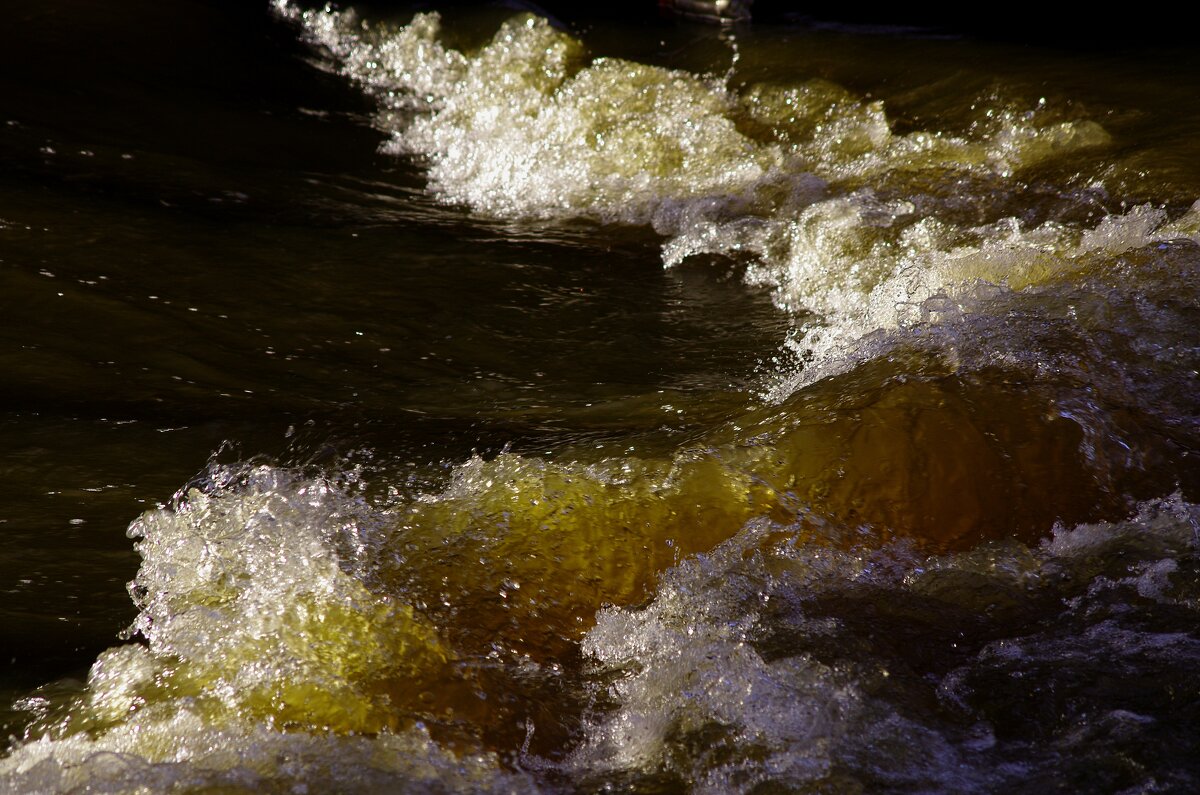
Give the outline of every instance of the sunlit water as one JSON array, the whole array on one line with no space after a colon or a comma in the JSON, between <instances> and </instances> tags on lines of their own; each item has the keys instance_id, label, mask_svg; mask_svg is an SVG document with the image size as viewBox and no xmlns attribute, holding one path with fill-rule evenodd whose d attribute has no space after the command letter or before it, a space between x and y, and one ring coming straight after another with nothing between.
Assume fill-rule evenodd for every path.
<instances>
[{"instance_id":1,"label":"sunlit water","mask_svg":"<svg viewBox=\"0 0 1200 795\"><path fill-rule=\"evenodd\" d=\"M680 24L567 26L495 9L442 15L309 10L281 1L245 25L212 69L184 26L221 22L142 8L149 53L122 48L136 38L101 12L72 6L18 20L74 53L69 66L24 52L55 109L17 93L3 135L0 223L6 395L0 525L6 534L5 633L14 650L5 684L13 744L0 764L0 789L17 792L774 791L1187 791L1200 787L1198 504L1200 197L1196 63L1181 54L1055 53L891 30L765 25L726 31ZM181 35L180 74L140 75ZM112 37L91 61L89 22ZM95 97L77 95L96 62Z\"/></svg>"}]
</instances>

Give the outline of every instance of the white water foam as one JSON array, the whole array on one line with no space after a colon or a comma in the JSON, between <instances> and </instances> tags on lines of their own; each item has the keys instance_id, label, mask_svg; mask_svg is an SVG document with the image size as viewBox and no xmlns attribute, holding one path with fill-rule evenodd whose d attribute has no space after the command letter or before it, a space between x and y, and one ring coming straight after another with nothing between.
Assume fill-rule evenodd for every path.
<instances>
[{"instance_id":1,"label":"white water foam","mask_svg":"<svg viewBox=\"0 0 1200 795\"><path fill-rule=\"evenodd\" d=\"M411 24L394 30L361 23L351 12L301 12L286 0L278 0L279 13L301 23L308 39L329 49L339 70L378 99L385 150L425 162L432 194L487 215L513 219L591 218L603 223L649 224L666 237L662 260L670 267L700 253L749 260L748 281L770 287L781 309L813 317L792 342L807 366L778 383L769 396L777 399L823 376L846 369L878 349L878 333L949 323L982 308L996 293L1066 280L1121 252L1182 235L1200 241L1200 207L1173 221L1160 207L1138 206L1089 226L1050 220L1032 224L1003 214L1004 204L1028 189L1023 173L1109 144L1109 135L1095 121L1063 119L1041 104L1025 112L996 100L966 132L920 131L896 134L881 102L867 100L824 80L733 88L725 80L610 58L589 59L581 43L528 14L510 20L477 52L463 53L441 44L439 16L419 13ZM1097 177L1087 189L1057 200L1061 210L1105 198ZM971 185L978 188L973 213L995 216L983 224L954 220Z\"/></svg>"},{"instance_id":2,"label":"white water foam","mask_svg":"<svg viewBox=\"0 0 1200 795\"><path fill-rule=\"evenodd\" d=\"M379 726L369 682L443 653L415 617L367 590L358 574L353 549L371 549L369 524L380 516L331 483L261 466L212 472L208 492L192 490L177 508L152 511L132 526L146 560L137 582L147 646L129 645L107 651L94 664L87 691L59 718L43 722L50 735L22 745L0 763L0 787L15 792L147 792L208 787L230 791L461 792L533 792L545 787L544 773L583 783L668 779L697 792L748 792L762 786L994 791L1061 768L1065 760L1108 747L1094 736L1107 731L1123 743L1157 743L1158 723L1107 691L1085 696L1082 709L1103 711L1082 735L1066 717L1042 749L1015 748L987 704L992 677L1049 677L1062 686L1090 679L1094 668L1150 666L1185 683L1200 660L1200 644L1186 632L1157 630L1152 611L1195 614L1200 604L1193 571L1200 548L1200 508L1177 496L1145 503L1128 521L1059 527L1037 547L1002 541L957 554L934 556L805 514L794 527L758 517L709 553L689 557L663 575L648 606L602 609L581 647L594 664L589 686L606 690L583 723L579 740L563 761L526 759L536 777L502 764L494 753L445 749L421 725ZM508 482L459 480L439 499L482 500ZM927 653L947 657L945 664L913 662ZM1016 768L1004 762L1014 752L1024 760Z\"/></svg>"},{"instance_id":3,"label":"white water foam","mask_svg":"<svg viewBox=\"0 0 1200 795\"><path fill-rule=\"evenodd\" d=\"M503 772L494 754L444 751L419 722L406 721L395 692L383 692L380 681L407 682L414 688L444 667L450 655L433 628L398 599L365 588L362 565L369 565L370 508L335 484L270 466L212 467L206 491L193 488L173 507L148 512L129 527L144 562L130 589L141 611L133 628L146 642L110 648L92 665L85 692L35 723L35 737L0 762L0 791L17 792L154 792L216 788L232 791L325 791L358 792L531 791L534 784L517 774Z\"/></svg>"},{"instance_id":4,"label":"white water foam","mask_svg":"<svg viewBox=\"0 0 1200 795\"><path fill-rule=\"evenodd\" d=\"M1159 632L1144 617L1115 607L1144 599L1195 615L1200 606L1193 578L1175 573L1193 565L1200 546L1200 508L1176 496L1143 504L1128 521L1056 529L1052 538L1033 549L1017 543L991 544L957 555L925 557L900 544L863 552L797 541L797 535L766 522L754 523L710 554L685 561L666 576L652 603L643 609L604 609L583 648L614 681L607 692L613 706L597 711L571 761L580 773L670 775L696 792L751 792L757 788L985 792L1056 774L1055 767L1090 747L1074 716L1112 711L1117 691L1098 686L1090 695L1082 685L1096 670L1134 668L1145 658L1181 682L1200 658L1200 641L1184 632ZM1083 693L1061 721L1041 724L1050 735L1043 748L1028 748L1024 738L1004 738L988 711L990 676L1040 677L1031 686L1071 683ZM1117 709L1110 717L1123 725L1123 742L1153 742L1154 719ZM1042 600L1066 600L1066 612L1030 625L1022 611ZM908 667L913 644L930 644L926 654L948 660L916 671ZM1005 762L1018 746L1019 766Z\"/></svg>"},{"instance_id":5,"label":"white water foam","mask_svg":"<svg viewBox=\"0 0 1200 795\"><path fill-rule=\"evenodd\" d=\"M1175 220L1159 207L1137 207L1088 226L1047 221L1031 226L1007 217L974 226L870 183L894 186L915 169L959 169L1019 189L1012 175L1047 158L1105 144L1104 132L1091 122L1039 122L1012 115L972 136L893 133L883 108L823 83L736 93L719 81L615 60L587 62L579 46L536 19L510 22L481 54L461 54L440 44L432 15L394 32L364 28L335 13L302 14L283 3L384 106L379 122L394 150L429 160L432 191L482 212L517 218L581 217L653 225L665 234L668 265L702 252L754 257L750 278L772 287L782 308L819 315L798 346L831 363L888 349L877 333L941 331L944 350L962 325L987 314L985 328L999 331L1006 318L982 311L1150 245L1200 237L1200 205ZM1041 547L1004 544L937 559L897 544L870 553L801 538L760 518L710 555L688 559L665 578L648 608L605 610L583 644L603 675L616 676L611 709L595 709L563 771L574 777L666 772L700 791L747 791L764 784L982 791L1011 785L1033 768L1053 769L1089 742L1086 730L1137 738L1152 730L1153 717L1099 700L1094 722L1056 729L1045 751L1029 749L1018 770L1005 759L1005 743L978 703L992 673L1013 681L1034 673L1060 686L1087 661L1150 660L1172 672L1193 670L1200 656L1190 635L1139 626L1119 606L1136 602L1194 613L1199 602L1187 573L1197 550L1197 508L1177 497L1146 504L1132 520L1060 529ZM404 603L369 589L352 550L362 508L323 482L264 467L235 488L189 494L178 510L153 512L133 526L147 563L138 578L139 629L148 642L109 651L96 662L87 694L48 730L58 738L28 743L0 764L0 784L15 791L151 791L177 788L528 791L536 784L485 753L449 753L419 727L388 727L392 708L373 687L378 676L401 677L410 666L439 666L446 655L437 633ZM933 686L903 674L874 636L826 604L864 592L905 608L871 631L894 632L903 619L931 609L953 634L955 612L1001 617L1040 595L1064 606L1046 627L996 630L956 657ZM940 724L918 704L929 699L967 717ZM485 488L472 461L449 490ZM1174 367L1183 351L1155 343L1156 366ZM1066 370L1070 357L1047 358L1021 364ZM787 394L822 368L812 367L780 391ZM1082 299L1061 314L1088 308Z\"/></svg>"}]
</instances>

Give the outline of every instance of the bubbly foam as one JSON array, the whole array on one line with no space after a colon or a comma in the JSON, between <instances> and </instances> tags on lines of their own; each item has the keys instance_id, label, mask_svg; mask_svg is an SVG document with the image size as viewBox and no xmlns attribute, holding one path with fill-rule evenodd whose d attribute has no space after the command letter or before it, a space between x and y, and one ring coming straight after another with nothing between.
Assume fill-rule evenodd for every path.
<instances>
[{"instance_id":1,"label":"bubbly foam","mask_svg":"<svg viewBox=\"0 0 1200 795\"><path fill-rule=\"evenodd\" d=\"M589 59L581 44L532 16L511 19L479 52L461 53L443 44L436 14L395 30L360 24L349 12L302 12L283 0L277 7L332 53L334 66L378 98L386 149L426 162L435 195L495 217L649 224L663 234L666 265L707 253L749 261L748 280L771 287L779 306L809 321L792 343L804 365L781 378L768 404L671 453L572 462L506 453L453 466L445 487L380 508L340 483L271 466L217 467L171 507L149 512L130 527L144 561L133 588L139 641L101 654L83 693L65 703L26 699L40 714L26 742L0 763L0 788L16 791L143 790L531 791L553 779L596 791L610 785L722 792L773 786L827 790L994 791L1031 783L1040 789L1189 787L1187 736L1149 688L1130 694L1118 674L1149 671L1193 704L1200 646L1179 624L1195 617L1200 510L1180 496L1143 503L1127 522L1078 522L1082 516L1120 516L1141 477L1159 492L1200 423L1190 375L1200 363L1177 287L1200 236L1200 202L1183 215L1145 204L1081 222L1080 207L1108 202L1098 182L1046 198L1053 211L1014 216L1025 173L1108 145L1097 123L998 107L968 131L896 133L884 107L825 81L732 88L724 81L615 59ZM1112 760L1166 754L1154 774L1104 773ZM986 186L987 201L963 208L960 186ZM551 732L554 758L536 759L528 749ZM563 672L580 642L591 668ZM1055 517L1070 517L1039 544Z\"/></svg>"},{"instance_id":2,"label":"bubbly foam","mask_svg":"<svg viewBox=\"0 0 1200 795\"><path fill-rule=\"evenodd\" d=\"M1082 685L1099 669L1116 670L1153 660L1164 676L1182 684L1200 657L1200 642L1187 633L1158 633L1150 617L1120 611L1115 605L1150 599L1167 611L1198 609L1194 581L1175 572L1194 563L1200 540L1200 508L1176 496L1144 504L1129 521L1062 528L1038 547L1002 543L944 557L920 556L902 545L855 551L797 542L794 534L768 522L753 523L724 545L673 570L645 609L605 609L582 645L615 682L606 691L613 706L597 711L571 761L582 770L669 778L699 792L751 791L767 785L805 790L895 788L982 793L1022 782L1076 780L1098 748L1076 730L1075 717L1098 708L1122 728L1115 745L1144 750L1172 731L1133 711L1112 710L1117 691L1099 684L1091 694ZM1036 747L1004 725L1024 709L1018 704L990 705L997 677L1045 676L1045 667L1057 667L1053 680L1076 694L1059 721L1050 721L1045 747ZM1026 624L1025 613L1042 600L1066 600L1067 611L1042 626ZM928 643L928 670L912 671L895 647ZM1170 773L1168 763L1157 775L1186 782L1186 772ZM1005 685L1012 699L1021 686Z\"/></svg>"},{"instance_id":3,"label":"bubbly foam","mask_svg":"<svg viewBox=\"0 0 1200 795\"><path fill-rule=\"evenodd\" d=\"M112 665L103 657L92 670L91 697L95 712L115 718L129 712L143 687L163 687L187 695L220 714L263 715L281 724L322 725L345 731L377 731L394 721L395 704L372 688L373 682L414 675L447 660L435 632L403 603L368 590L347 571L338 549L341 534L356 532L355 508L326 483L296 481L283 470L261 468L248 472L239 491L214 498L193 488L177 510L148 513L129 528L144 562L132 589L141 613L132 629L147 640L147 648L125 647L116 653L146 658L134 668L123 658Z\"/></svg>"},{"instance_id":4,"label":"bubbly foam","mask_svg":"<svg viewBox=\"0 0 1200 795\"><path fill-rule=\"evenodd\" d=\"M169 776L253 767L259 776L284 776L255 755L273 753L271 742L257 740L238 758L217 753L223 742L243 749L243 738L280 732L344 738L361 733L425 744L423 724L445 734L462 724L479 727L456 741L487 762L478 731L502 734L535 715L486 701L489 691L526 692L530 699L562 699L559 662L589 630L601 605L672 599L678 575L660 575L683 560L682 572L709 565L710 558L690 559L735 536L762 537L758 528L778 523L788 537L834 567L829 576L849 576L858 564L844 548L858 531L912 539L916 548L971 545L983 534L1043 533L1054 515L1086 513L1120 471L1110 461L1073 455L1080 439L1071 422L1046 417L1037 394L985 395L941 375L925 379L906 366L911 381L894 381L886 369L791 398L716 430L699 444L668 455L559 462L508 453L455 466L443 489L380 507L357 497L350 472L335 481L259 464L212 468L169 507L148 512L129 528L144 562L130 590L141 612L132 630L145 642L108 650L93 665L85 691L65 704L41 706L27 743L6 762L5 776L72 766L102 778L116 773L98 766L107 753L131 754L131 770ZM815 658L788 663L811 670L812 683L786 687L807 706L789 713L758 711L796 724L784 732L792 744L838 732L861 699L839 673ZM640 767L657 749L642 718L633 715L623 724L596 730L621 752L615 763L596 747L579 751L597 771ZM741 620L714 601L724 619L690 628L721 648L735 643L728 665L757 666L735 646ZM671 636L645 641L645 658L666 678L685 676L692 656L670 657ZM731 715L745 705L717 685L683 701L695 709L717 697ZM796 764L811 772L828 766L820 755ZM602 621L585 647L611 632ZM739 577L718 580L740 594ZM1157 588L1165 569L1144 585Z\"/></svg>"},{"instance_id":5,"label":"bubbly foam","mask_svg":"<svg viewBox=\"0 0 1200 795\"><path fill-rule=\"evenodd\" d=\"M589 788L611 780L712 792L749 791L758 786L908 788L983 792L1057 774L1064 762L1119 747L1142 752L1171 732L1115 692L1086 693L1066 705L1045 749L1017 748L1010 724L1025 720L1020 694L997 706L989 698L996 681L1093 682L1097 666L1153 666L1182 692L1191 692L1200 645L1187 633L1157 629L1200 607L1192 571L1200 548L1200 508L1177 496L1144 503L1128 521L1060 526L1040 544L1001 541L934 556L912 543L811 512L762 505L709 552L688 555L658 577L646 607L605 607L579 629L592 670L571 675L593 694L564 759L540 759L523 753L518 767L481 748L447 747L414 718L450 707L457 677L446 661L499 663L495 650L553 619L555 600L581 606L572 558L588 556L612 592L621 594L625 550L687 535L668 516L707 494L706 484L677 459L669 476L653 462L564 467L513 457L461 466L444 490L380 512L336 484L271 467L213 468L205 488L190 490L176 507L149 512L131 527L145 561L135 583L145 644L114 647L95 661L85 693L43 717L30 739L0 763L0 785L18 791L71 792L82 786L128 792L207 787L233 791L336 789L340 791L533 791L562 776ZM402 597L434 594L419 579L442 586L461 616L490 627L496 614L515 622L477 647L463 627L440 626L403 604ZM1092 730L1117 732L1110 744L1074 733L1072 714L1107 709ZM544 675L534 658L506 661L515 682ZM420 682L442 694L405 704L405 685ZM394 576L393 561L420 567L418 580ZM725 471L715 482L747 484ZM1006 765L1011 754L1025 754L1023 766ZM577 626L568 615L555 631ZM484 599L469 606L471 588Z\"/></svg>"},{"instance_id":6,"label":"bubbly foam","mask_svg":"<svg viewBox=\"0 0 1200 795\"><path fill-rule=\"evenodd\" d=\"M787 374L768 392L776 401L821 377L847 370L896 346L920 338L925 346L941 345L945 356L961 353L964 342L976 349L976 362L1010 355L1009 363L1036 364L1037 356L1021 356L1018 351L1030 352L1027 330L1010 327L996 337L993 319L1002 314L1004 306L1024 295L1030 308L1064 303L1056 294L1074 295L1079 284L1091 280L1112 281L1116 258L1134 250L1177 241L1199 242L1200 201L1173 222L1163 210L1141 204L1120 215L1105 216L1095 229L1078 229L1053 221L1028 230L1013 218L970 229L949 226L933 218L898 220L906 206L886 205L861 195L854 203L845 199L813 205L795 222L763 230L742 245L757 251L775 251L775 266L755 265L748 278L772 286L784 307L815 309L820 315L787 343L810 366ZM1120 275L1125 288L1154 289L1141 275L1127 270ZM993 325L990 333L980 335L981 325ZM820 220L806 224L811 215ZM1039 328L1045 317L1033 322Z\"/></svg>"},{"instance_id":7,"label":"bubbly foam","mask_svg":"<svg viewBox=\"0 0 1200 795\"><path fill-rule=\"evenodd\" d=\"M271 466L211 467L205 485L178 496L176 506L149 511L129 527L144 562L130 590L141 612L131 630L145 641L104 651L92 666L85 691L66 704L47 709L29 730L30 741L0 765L0 788L13 791L66 792L101 786L123 792L213 787L250 792L277 787L362 792L394 791L396 785L416 791L511 791L520 777L502 772L495 757L485 753L451 753L432 740L419 719L425 691L435 682L453 682L452 655L434 627L395 594L369 588L373 521L379 516L343 485Z\"/></svg>"},{"instance_id":8,"label":"bubbly foam","mask_svg":"<svg viewBox=\"0 0 1200 795\"><path fill-rule=\"evenodd\" d=\"M349 12L301 12L279 0L279 12L302 23L306 36L330 50L340 71L379 99L385 151L415 156L427 165L430 189L436 196L488 215L517 219L591 218L604 223L650 224L665 237L662 260L670 267L700 253L749 260L748 281L771 287L781 309L815 317L792 341L808 365L769 394L774 399L863 359L871 334L955 322L1001 291L1061 282L1114 255L1182 234L1197 240L1195 210L1172 223L1162 209L1142 205L1087 225L1056 220L1106 200L1098 175L1085 190L1044 199L1056 205L1049 220L1031 222L1009 215L1029 188L1026 173L1109 145L1109 134L1093 120L1064 118L1041 103L1030 111L995 101L962 133L928 130L897 134L881 102L865 100L826 80L735 88L724 80L610 58L588 59L581 43L532 15L511 18L478 52L462 53L441 44L439 16L419 13L411 24L395 30L361 24Z\"/></svg>"},{"instance_id":9,"label":"bubbly foam","mask_svg":"<svg viewBox=\"0 0 1200 795\"><path fill-rule=\"evenodd\" d=\"M538 784L529 777L501 770L494 755L450 754L419 728L367 737L271 730L266 727L215 727L183 706L167 719L117 727L95 739L82 734L56 740L45 739L24 745L8 759L0 760L0 784L6 791L28 793L217 791L231 793L285 792L290 793L342 792L353 793L537 792Z\"/></svg>"}]
</instances>

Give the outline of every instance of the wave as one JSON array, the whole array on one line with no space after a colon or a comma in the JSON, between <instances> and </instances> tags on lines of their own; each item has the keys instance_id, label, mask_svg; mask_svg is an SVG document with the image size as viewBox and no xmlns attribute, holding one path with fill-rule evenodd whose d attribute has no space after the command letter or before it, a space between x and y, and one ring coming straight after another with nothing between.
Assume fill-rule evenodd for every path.
<instances>
[{"instance_id":1,"label":"wave","mask_svg":"<svg viewBox=\"0 0 1200 795\"><path fill-rule=\"evenodd\" d=\"M760 403L668 450L565 447L544 457L507 451L448 464L444 478L416 494L381 462L368 481L350 465L319 473L257 462L210 466L194 484L129 527L143 561L130 592L140 612L126 644L102 653L80 689L44 688L19 704L33 717L25 739L0 764L0 788L22 791L217 789L232 791L564 791L600 789L742 791L773 785L804 790L1183 787L1200 780L1188 745L1194 710L1159 703L1166 686L1186 705L1196 701L1194 624L1200 487L1190 459L1200 422L1194 383L1200 360L1195 324L1200 206L1124 205L1107 193L1100 177L1112 137L1095 121L991 99L960 129L900 131L880 103L824 80L734 86L729 79L588 55L582 43L532 15L515 16L475 52L446 45L437 14L420 14L402 28L361 23L351 12L304 11L282 0L275 7L327 52L323 62L377 98L384 150L424 164L432 195L480 214L518 221L649 225L662 236L665 267L701 257L730 259L798 320L788 362L767 377ZM1163 686L1128 688L1127 677L1153 677Z\"/></svg>"},{"instance_id":2,"label":"wave","mask_svg":"<svg viewBox=\"0 0 1200 795\"><path fill-rule=\"evenodd\" d=\"M882 105L825 80L732 86L728 76L705 76L613 58L589 58L582 43L532 14L512 18L478 51L464 53L442 43L440 16L420 13L403 28L366 25L351 12L305 11L279 0L279 13L301 25L306 38L329 51L329 65L376 97L384 151L417 158L426 167L430 191L440 199L492 217L533 220L592 219L600 223L647 224L664 236L663 263L670 268L700 254L748 262L747 282L770 287L780 308L808 319L789 345L808 362L765 394L774 400L834 372L844 371L879 347L863 344L870 335L945 323L984 309L994 294L1058 284L1097 269L1124 252L1172 240L1200 241L1200 201L1184 212L1144 204L1122 210L1102 185L1103 167L1086 156L1110 147L1111 137L1095 120L1067 118L1044 102L1025 110L994 96L980 103L966 129L896 132ZM1040 184L1039 171L1081 168L1066 185Z\"/></svg>"},{"instance_id":3,"label":"wave","mask_svg":"<svg viewBox=\"0 0 1200 795\"><path fill-rule=\"evenodd\" d=\"M370 505L358 485L261 465L211 468L207 482L131 525L144 563L132 587L142 612L134 626L143 642L113 648L95 661L85 691L56 703L35 694L23 706L40 715L25 742L0 763L0 782L14 791L70 792L83 785L113 790L221 787L229 791L291 790L298 782L346 791L532 791L568 780L585 789L622 779L638 787L687 785L699 791L747 791L766 782L795 787L860 785L988 791L1019 782L1071 781L1116 746L1179 746L1171 720L1154 718L1156 690L1133 692L1110 670L1153 670L1181 693L1195 692L1196 639L1171 627L1198 606L1191 570L1200 544L1200 509L1177 495L1144 503L1126 521L1059 525L1041 542L1000 539L949 553L931 553L911 540L801 512L759 512L701 554L679 550L641 598L630 594L625 567L649 554L670 501L666 484L594 477L577 502L569 478L536 461L499 460L464 464L443 491L393 505ZM566 517L613 490L643 489L636 506L608 505L629 523ZM1162 768L1184 782L1190 756L1182 751ZM546 640L555 634L583 653L575 658ZM1053 741L1032 748L1026 732L1047 732ZM436 525L419 528L425 510L440 514ZM675 528L680 545L701 543ZM1042 697L1054 704L1054 717L1043 716ZM1093 718L1086 731L1073 729L1084 714Z\"/></svg>"}]
</instances>

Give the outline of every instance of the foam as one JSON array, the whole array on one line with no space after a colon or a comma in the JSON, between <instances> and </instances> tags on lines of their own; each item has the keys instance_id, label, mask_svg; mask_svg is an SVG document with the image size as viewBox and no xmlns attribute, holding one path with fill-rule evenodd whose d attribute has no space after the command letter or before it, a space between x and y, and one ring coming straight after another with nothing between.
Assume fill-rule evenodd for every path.
<instances>
[{"instance_id":1,"label":"foam","mask_svg":"<svg viewBox=\"0 0 1200 795\"><path fill-rule=\"evenodd\" d=\"M266 727L229 726L217 728L185 707L162 720L118 727L95 739L81 734L55 740L47 738L24 745L0 764L0 786L11 792L63 793L76 792L146 793L188 791L315 793L319 792L388 793L400 790L417 793L472 792L537 792L539 785L527 776L503 771L494 756L483 754L452 754L439 746L420 727L371 737L277 731Z\"/></svg>"},{"instance_id":2,"label":"foam","mask_svg":"<svg viewBox=\"0 0 1200 795\"><path fill-rule=\"evenodd\" d=\"M1066 722L1075 701L1052 704L1044 749L1014 744L1024 680L1067 692L1111 663L1160 672L1186 690L1200 655L1192 636L1161 627L1200 605L1192 581L1200 512L1179 495L1144 503L1128 521L1060 525L1044 544L1009 537L1045 533L1052 518L1123 506L1126 474L1164 471L1135 414L1189 434L1198 416L1185 372L1195 359L1184 314L1168 310L1181 275L1171 256L1200 242L1200 201L1184 214L1146 203L1083 222L1071 211L1108 200L1099 182L1047 199L1055 210L1016 218L1010 206L1029 187L1022 175L1110 145L1096 122L994 105L970 130L896 132L884 106L823 80L732 88L725 80L587 54L579 42L532 15L513 18L476 53L445 46L436 14L397 29L361 24L350 12L303 12L282 0L276 7L333 57L326 62L377 98L385 150L425 163L433 195L485 215L537 222L570 219L650 225L663 235L666 266L713 254L747 262L747 276L805 324L790 343L801 363L779 376L764 405L673 453L575 462L506 453L453 466L445 487L380 508L340 483L267 465L212 469L204 483L130 527L144 561L133 587L139 641L101 654L83 693L63 704L27 699L41 714L25 743L0 763L0 785L18 791L163 791L171 788L528 791L539 786L514 760L584 785L657 781L717 793L773 784L799 788L992 791L1026 781L1065 787L1060 769L1124 743L1161 743L1152 704L1126 703L1113 690L1079 696L1097 719ZM578 678L596 695L565 760L503 759L478 739L513 715L476 697L552 679L579 641L593 667ZM433 721L469 725L455 747L434 737ZM963 211L959 186L987 186L987 199ZM974 376L991 368L1021 377L977 385ZM1015 696L993 705L989 689Z\"/></svg>"},{"instance_id":3,"label":"foam","mask_svg":"<svg viewBox=\"0 0 1200 795\"><path fill-rule=\"evenodd\" d=\"M441 44L439 16L421 13L399 30L372 26L340 12L302 12L280 0L280 13L298 21L310 39L330 49L336 68L379 99L383 150L423 161L433 195L489 216L539 221L572 218L650 225L664 236L663 261L670 268L702 253L749 261L748 282L770 287L780 308L807 319L791 344L807 362L763 394L772 401L878 353L878 334L953 322L984 307L995 293L1067 281L1119 253L1181 235L1198 240L1195 211L1173 221L1163 209L1145 205L1102 217L1092 227L1053 219L1104 199L1098 174L1087 188L1044 199L1057 205L1050 219L1032 222L1004 214L1029 187L1026 174L1109 146L1110 135L1094 120L1066 118L1043 101L1026 110L994 97L982 103L978 120L966 130L896 133L884 106L822 79L736 88L722 79L610 58L590 59L581 43L531 14L512 18L476 52L459 52Z\"/></svg>"},{"instance_id":4,"label":"foam","mask_svg":"<svg viewBox=\"0 0 1200 795\"><path fill-rule=\"evenodd\" d=\"M434 682L455 679L447 669L453 657L434 626L393 593L369 589L371 523L379 516L344 484L264 465L212 466L199 485L178 496L175 505L147 512L129 527L144 561L130 590L141 612L131 630L144 642L109 648L92 665L85 690L65 704L43 705L25 743L0 764L0 787L16 791L67 792L84 785L91 791L164 791L174 788L220 787L243 792L273 787L381 793L402 786L413 791L509 791L521 777L502 772L494 755L472 751L449 752L431 739L421 720L422 693Z\"/></svg>"},{"instance_id":5,"label":"foam","mask_svg":"<svg viewBox=\"0 0 1200 795\"><path fill-rule=\"evenodd\" d=\"M610 775L666 777L698 792L749 791L767 785L801 789L902 787L923 790L979 792L1080 774L1057 754L1087 754L1096 748L1069 718L1041 725L1050 735L1042 748L1003 733L987 720L990 683L996 671L1046 678L1045 665L1062 669L1051 678L1071 685L1081 701L1067 711L1108 710L1123 743L1154 743L1155 719L1109 706L1116 695L1100 685L1090 694L1077 683L1094 665L1116 668L1150 657L1171 680L1185 681L1200 655L1200 645L1187 633L1159 633L1141 617L1108 609L1132 598L1153 599L1167 609L1198 609L1189 577L1174 577L1182 560L1195 560L1200 509L1176 495L1145 503L1127 521L1062 528L1038 547L1002 542L955 555L926 557L901 544L847 550L806 543L777 525L757 521L710 554L687 560L668 574L651 604L641 609L604 609L582 645L611 683L570 762L583 773L601 769ZM1066 599L1067 612L1042 626L1026 625L1023 610L1044 599ZM948 658L914 672L893 646L913 643L932 644L927 653ZM879 618L865 627L854 620L865 613ZM966 721L950 719L946 710L961 710ZM1134 576L1113 576L1127 566ZM1021 764L1006 763L1015 752Z\"/></svg>"}]
</instances>

